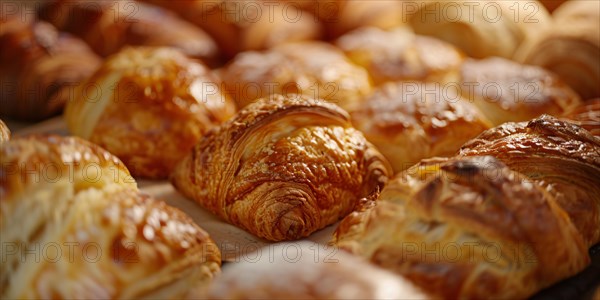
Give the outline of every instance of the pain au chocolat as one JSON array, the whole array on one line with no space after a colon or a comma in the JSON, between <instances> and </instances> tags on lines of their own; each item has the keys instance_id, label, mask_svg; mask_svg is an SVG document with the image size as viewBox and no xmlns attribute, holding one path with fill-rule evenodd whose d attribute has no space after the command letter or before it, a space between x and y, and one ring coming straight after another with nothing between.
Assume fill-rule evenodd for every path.
<instances>
[{"instance_id":1,"label":"pain au chocolat","mask_svg":"<svg viewBox=\"0 0 600 300\"><path fill-rule=\"evenodd\" d=\"M352 127L347 113L337 106L299 95L273 95L248 106L227 122L206 134L175 170L171 180L176 189L208 210L229 222L259 237L273 241L298 239L335 222L352 211L359 199L369 196L381 189L391 171L387 161L364 137L361 133Z\"/></svg>"}]
</instances>

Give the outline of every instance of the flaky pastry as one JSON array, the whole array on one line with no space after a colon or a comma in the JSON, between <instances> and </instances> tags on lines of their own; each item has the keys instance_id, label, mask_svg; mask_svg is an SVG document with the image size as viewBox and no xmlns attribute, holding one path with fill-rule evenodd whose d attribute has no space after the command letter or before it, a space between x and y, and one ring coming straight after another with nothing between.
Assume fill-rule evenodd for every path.
<instances>
[{"instance_id":1,"label":"flaky pastry","mask_svg":"<svg viewBox=\"0 0 600 300\"><path fill-rule=\"evenodd\" d=\"M351 126L348 114L337 106L298 95L283 96L275 95L269 98L264 98L240 111L235 117L204 136L189 155L177 166L171 181L179 191L213 213L259 237L273 241L298 239L335 222L352 211L359 199L371 195L382 187L391 171L386 159L366 140L362 134Z\"/></svg>"},{"instance_id":2,"label":"flaky pastry","mask_svg":"<svg viewBox=\"0 0 600 300\"><path fill-rule=\"evenodd\" d=\"M68 104L65 115L69 130L74 134L89 140L107 149L119 157L128 167L134 176L153 178L167 178L177 162L187 154L193 146L206 131L231 117L235 111L235 106L231 100L221 93L217 80L208 68L199 62L189 58L175 48L127 48L107 59L97 72L79 89L74 101Z\"/></svg>"}]
</instances>

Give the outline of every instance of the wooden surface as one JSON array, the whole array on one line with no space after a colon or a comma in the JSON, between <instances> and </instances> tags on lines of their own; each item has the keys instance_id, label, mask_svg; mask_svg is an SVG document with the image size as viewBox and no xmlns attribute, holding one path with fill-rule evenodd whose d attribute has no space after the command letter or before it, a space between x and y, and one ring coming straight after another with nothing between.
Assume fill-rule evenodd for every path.
<instances>
[{"instance_id":1,"label":"wooden surface","mask_svg":"<svg viewBox=\"0 0 600 300\"><path fill-rule=\"evenodd\" d=\"M314 253L298 253L298 248L294 242L277 243L278 247L274 247L272 243L262 240L230 224L211 214L192 201L187 199L177 192L168 181L159 181L137 180L140 190L166 202L171 205L182 210L192 217L194 221L208 232L221 250L224 262L231 263L246 261L250 261L258 263L268 263L274 255L314 255ZM533 299L592 299L599 296L600 282L600 244L589 250L592 257L592 263L586 270L575 276L562 281L542 291L533 297ZM19 123L6 121L14 136L41 133L52 133L62 135L69 135L62 117L57 117L40 123L34 124ZM315 243L316 247L310 251L327 251L330 257L335 258L336 249L326 246L337 225L333 224L315 233L306 239ZM272 253L271 249L287 249L287 253Z\"/></svg>"}]
</instances>

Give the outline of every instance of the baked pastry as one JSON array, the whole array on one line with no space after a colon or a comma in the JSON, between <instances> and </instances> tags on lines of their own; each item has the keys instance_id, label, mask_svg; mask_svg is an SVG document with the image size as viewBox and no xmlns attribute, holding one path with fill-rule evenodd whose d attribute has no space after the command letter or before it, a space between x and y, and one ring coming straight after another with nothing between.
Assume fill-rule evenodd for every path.
<instances>
[{"instance_id":1,"label":"baked pastry","mask_svg":"<svg viewBox=\"0 0 600 300\"><path fill-rule=\"evenodd\" d=\"M247 261L226 265L223 269L223 273L214 281L209 290L208 297L212 299L363 299L430 299L427 295L418 289L408 281L391 273L376 267L355 256L339 251L335 248L307 242L296 242L292 243L279 243L266 248L258 249L257 254L267 258L267 253L275 253L269 256L270 260Z\"/></svg>"},{"instance_id":2,"label":"baked pastry","mask_svg":"<svg viewBox=\"0 0 600 300\"><path fill-rule=\"evenodd\" d=\"M328 44L321 42L287 43L262 52L243 52L226 66L221 75L226 88L241 108L263 97L267 97L272 94L303 94L315 99L322 99L340 106L349 111L358 104L371 90L371 86L367 72L362 68L351 63L340 50Z\"/></svg>"},{"instance_id":3,"label":"baked pastry","mask_svg":"<svg viewBox=\"0 0 600 300\"><path fill-rule=\"evenodd\" d=\"M0 143L3 142L8 141L10 138L10 130L2 120L0 120Z\"/></svg>"},{"instance_id":4,"label":"baked pastry","mask_svg":"<svg viewBox=\"0 0 600 300\"><path fill-rule=\"evenodd\" d=\"M207 64L212 65L218 64L220 59L217 44L206 32L190 23L182 20L172 13L156 6L129 0L121 1L75 0L46 1L39 15L61 30L70 32L82 38L98 53L103 56L108 56L117 52L126 45L137 46L153 46L157 47L166 46L177 48L190 57L200 59Z\"/></svg>"},{"instance_id":5,"label":"baked pastry","mask_svg":"<svg viewBox=\"0 0 600 300\"><path fill-rule=\"evenodd\" d=\"M375 84L380 84L390 81L402 81L413 80L442 82L446 81L456 73L463 61L464 55L451 44L430 37L415 35L409 28L401 27L387 31L372 27L358 29L342 36L335 43L353 62L365 68L369 73Z\"/></svg>"},{"instance_id":6,"label":"baked pastry","mask_svg":"<svg viewBox=\"0 0 600 300\"><path fill-rule=\"evenodd\" d=\"M398 82L384 85L377 89L351 114L352 122L357 129L364 133L366 138L378 148L391 164L395 172L408 168L422 159L435 156L452 156L466 142L492 126L488 120L470 103L465 99L460 97L456 91L436 83Z\"/></svg>"},{"instance_id":7,"label":"baked pastry","mask_svg":"<svg viewBox=\"0 0 600 300\"><path fill-rule=\"evenodd\" d=\"M350 1L346 0L288 0L283 2L291 3L296 6L300 7L316 15L323 24L328 39L335 39L348 32L361 27L374 27L384 29L388 29L405 25L406 21L403 14L403 4L401 1L389 0L354 0Z\"/></svg>"},{"instance_id":8,"label":"baked pastry","mask_svg":"<svg viewBox=\"0 0 600 300\"><path fill-rule=\"evenodd\" d=\"M199 62L189 58L175 48L127 48L107 59L97 72L78 90L75 100L69 103L65 112L65 117L69 130L74 134L89 140L107 149L119 157L128 167L134 176L150 178L167 178L178 161L190 151L193 146L207 130L230 118L235 112L235 105L219 90L219 84L208 68Z\"/></svg>"},{"instance_id":9,"label":"baked pastry","mask_svg":"<svg viewBox=\"0 0 600 300\"><path fill-rule=\"evenodd\" d=\"M386 160L363 136L360 132L352 128L348 115L337 106L298 95L285 96L274 95L269 98L262 99L240 111L236 116L218 128L207 133L175 170L171 180L176 189L208 210L227 221L259 237L272 241L299 239L340 219L352 211L358 200L380 190L391 172Z\"/></svg>"},{"instance_id":10,"label":"baked pastry","mask_svg":"<svg viewBox=\"0 0 600 300\"><path fill-rule=\"evenodd\" d=\"M485 132L462 147L460 152L460 156L472 156L491 155L499 159L512 169L530 178L554 196L556 202L570 217L573 223L583 237L588 247L600 242L600 138L593 136L587 131L576 125L546 115L528 122L514 123L507 123Z\"/></svg>"},{"instance_id":11,"label":"baked pastry","mask_svg":"<svg viewBox=\"0 0 600 300\"><path fill-rule=\"evenodd\" d=\"M596 99L588 100L565 116L562 118L572 123L574 123L583 128L584 128L597 137L600 137L600 98Z\"/></svg>"},{"instance_id":12,"label":"baked pastry","mask_svg":"<svg viewBox=\"0 0 600 300\"><path fill-rule=\"evenodd\" d=\"M525 175L511 170L497 159L487 156L459 158L437 158L423 161L390 180L382 192L379 200L369 202L362 211L353 213L341 222L334 236L336 245L366 258L377 265L401 274L435 296L450 299L473 299L493 297L508 299L527 298L537 291L582 270L591 262L585 242L567 214L561 209L553 195L540 186L524 179Z\"/></svg>"},{"instance_id":13,"label":"baked pastry","mask_svg":"<svg viewBox=\"0 0 600 300\"><path fill-rule=\"evenodd\" d=\"M272 1L252 0L201 0L197 1L189 0L168 1L158 0L144 0L159 5L176 12L184 18L207 31L217 42L226 59L231 59L238 53L245 51L266 49L284 43L298 41L317 39L321 37L321 25L311 13L299 11L296 7Z\"/></svg>"},{"instance_id":14,"label":"baked pastry","mask_svg":"<svg viewBox=\"0 0 600 300\"><path fill-rule=\"evenodd\" d=\"M52 26L44 22L33 21L28 19L11 18L1 23L0 46L0 81L2 85L0 92L0 115L14 119L30 121L36 121L61 113L66 102L71 99L75 87L93 73L100 63L100 60L83 41L64 33L60 33Z\"/></svg>"},{"instance_id":15,"label":"baked pastry","mask_svg":"<svg viewBox=\"0 0 600 300\"><path fill-rule=\"evenodd\" d=\"M74 137L44 136L17 137L0 145L2 175L0 183L0 229L2 240L8 251L3 253L5 261L0 268L2 298L64 298L166 298L199 297L204 287L219 270L220 253L207 234L182 212L137 191L135 184L124 165L114 156L97 146Z\"/></svg>"},{"instance_id":16,"label":"baked pastry","mask_svg":"<svg viewBox=\"0 0 600 300\"><path fill-rule=\"evenodd\" d=\"M496 56L511 58L519 46L549 29L551 22L551 17L543 6L537 1L480 1L460 0L458 1L428 1L420 6L416 13L408 17L411 25L416 33L436 37L453 44L462 50L470 57L481 58Z\"/></svg>"},{"instance_id":17,"label":"baked pastry","mask_svg":"<svg viewBox=\"0 0 600 300\"><path fill-rule=\"evenodd\" d=\"M549 114L559 116L567 113L582 103L579 96L556 75L540 67L524 65L502 58L489 58L481 60L467 60L462 66L460 72L461 89L464 97L477 106L484 115L495 125L513 121L526 121L544 114Z\"/></svg>"},{"instance_id":18,"label":"baked pastry","mask_svg":"<svg viewBox=\"0 0 600 300\"><path fill-rule=\"evenodd\" d=\"M577 92L585 100L600 97L600 47L600 20L598 11L600 4L596 1L569 1L563 5L564 9L555 12L555 24L551 32L540 36L533 44L519 50L516 59L522 62L543 67L557 74Z\"/></svg>"}]
</instances>

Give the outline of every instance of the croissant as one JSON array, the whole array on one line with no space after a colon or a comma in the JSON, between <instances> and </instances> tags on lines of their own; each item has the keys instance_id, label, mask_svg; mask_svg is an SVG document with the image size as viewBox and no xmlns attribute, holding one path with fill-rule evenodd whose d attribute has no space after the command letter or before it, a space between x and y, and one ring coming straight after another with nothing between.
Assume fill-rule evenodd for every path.
<instances>
[{"instance_id":1,"label":"croissant","mask_svg":"<svg viewBox=\"0 0 600 300\"><path fill-rule=\"evenodd\" d=\"M262 99L240 111L234 118L206 134L188 155L179 163L172 176L171 180L176 189L208 210L229 222L259 237L273 241L298 239L335 222L352 211L358 199L368 196L382 187L391 171L386 159L351 125L347 113L337 106L298 95L274 96Z\"/></svg>"},{"instance_id":2,"label":"croissant","mask_svg":"<svg viewBox=\"0 0 600 300\"><path fill-rule=\"evenodd\" d=\"M335 248L307 242L297 242L293 243L280 243L267 248L258 249L259 256L268 253L274 253L268 263L243 261L239 263L226 265L221 276L214 281L209 290L208 294L211 299L365 299L427 299L431 298L408 281L391 273L376 267L355 256L339 251ZM297 256L293 254L294 250Z\"/></svg>"},{"instance_id":3,"label":"croissant","mask_svg":"<svg viewBox=\"0 0 600 300\"><path fill-rule=\"evenodd\" d=\"M481 58L496 56L511 58L520 45L527 42L549 29L551 22L551 17L543 6L537 1L481 1L459 0L457 1L427 1L419 6L416 12L408 17L409 22L417 34L429 35L443 40L453 44L462 50L470 57Z\"/></svg>"},{"instance_id":4,"label":"croissant","mask_svg":"<svg viewBox=\"0 0 600 300\"><path fill-rule=\"evenodd\" d=\"M600 137L600 98L597 99L589 100L585 102L567 115L562 118L566 119L566 120L588 130L591 134L597 137Z\"/></svg>"},{"instance_id":5,"label":"croissant","mask_svg":"<svg viewBox=\"0 0 600 300\"><path fill-rule=\"evenodd\" d=\"M564 9L555 12L555 24L552 31L540 36L533 44L520 49L514 59L529 64L541 66L557 74L578 93L585 100L600 97L600 47L600 19L598 15L599 5L598 1L569 1L563 5ZM570 6L574 9L566 9Z\"/></svg>"},{"instance_id":6,"label":"croissant","mask_svg":"<svg viewBox=\"0 0 600 300\"><path fill-rule=\"evenodd\" d=\"M26 19L12 18L1 23L0 46L0 81L2 85L0 96L0 115L14 119L30 121L37 121L60 113L67 101L71 100L74 89L84 80L93 73L100 63L100 59L96 56L84 42L67 34L57 32L55 28L49 24Z\"/></svg>"},{"instance_id":7,"label":"croissant","mask_svg":"<svg viewBox=\"0 0 600 300\"><path fill-rule=\"evenodd\" d=\"M340 37L335 43L353 62L367 70L376 85L391 81L402 81L413 80L443 82L448 81L449 74L455 74L464 60L464 55L453 46L440 40L424 36L415 35L410 29L402 27L387 31L372 27L358 29Z\"/></svg>"},{"instance_id":8,"label":"croissant","mask_svg":"<svg viewBox=\"0 0 600 300\"><path fill-rule=\"evenodd\" d=\"M182 17L207 31L217 42L226 59L230 59L240 52L251 50L260 50L270 48L277 45L290 42L317 39L321 37L321 25L310 13L301 11L291 5L287 5L274 1L250 0L182 0L174 1L152 0L144 0L177 12Z\"/></svg>"},{"instance_id":9,"label":"croissant","mask_svg":"<svg viewBox=\"0 0 600 300\"><path fill-rule=\"evenodd\" d=\"M123 164L114 156L97 146L74 137L44 136L26 136L0 144L1 178L0 176L1 212L0 227L5 262L0 267L2 298L64 298L164 298L199 297L214 274L219 272L220 253L207 234L182 212L137 191L135 182Z\"/></svg>"},{"instance_id":10,"label":"croissant","mask_svg":"<svg viewBox=\"0 0 600 300\"><path fill-rule=\"evenodd\" d=\"M472 156L491 155L499 159L512 169L530 178L553 194L556 202L570 217L573 223L583 237L588 247L600 242L600 139L577 125L548 116L543 116L528 122L514 123L507 123L483 133L462 147L460 152L460 156Z\"/></svg>"},{"instance_id":11,"label":"croissant","mask_svg":"<svg viewBox=\"0 0 600 300\"><path fill-rule=\"evenodd\" d=\"M549 114L558 116L566 114L582 103L579 96L556 75L540 67L524 65L503 58L490 58L481 60L467 60L462 66L460 72L461 89L464 97L477 106L480 110L495 126L506 122L530 120L543 114Z\"/></svg>"},{"instance_id":12,"label":"croissant","mask_svg":"<svg viewBox=\"0 0 600 300\"><path fill-rule=\"evenodd\" d=\"M406 169L424 158L436 156L452 156L466 142L492 126L489 122L474 106L447 87L436 83L398 82L384 85L374 91L352 114L352 122L357 129L364 133L366 138L377 147L388 160L396 172Z\"/></svg>"},{"instance_id":13,"label":"croissant","mask_svg":"<svg viewBox=\"0 0 600 300\"><path fill-rule=\"evenodd\" d=\"M69 103L65 112L65 117L69 130L74 134L89 140L105 148L121 158L135 176L150 178L167 178L178 161L185 156L204 133L212 127L230 118L235 113L235 105L221 92L216 78L204 65L187 57L175 48L142 48L127 48L115 55L108 58L100 68L76 93L75 100Z\"/></svg>"},{"instance_id":14,"label":"croissant","mask_svg":"<svg viewBox=\"0 0 600 300\"><path fill-rule=\"evenodd\" d=\"M483 298L516 299L527 298L537 291L582 270L591 262L585 242L567 214L563 211L552 194L541 186L525 179L525 175L511 170L499 160L489 156L426 159L390 180L382 192L379 201L372 201L360 211L351 214L341 222L334 236L334 241L339 247L365 257L375 264L402 275L436 296L450 299L467 298L478 299Z\"/></svg>"},{"instance_id":15,"label":"croissant","mask_svg":"<svg viewBox=\"0 0 600 300\"><path fill-rule=\"evenodd\" d=\"M10 139L10 131L6 124L1 120L0 121L0 143L7 141Z\"/></svg>"},{"instance_id":16,"label":"croissant","mask_svg":"<svg viewBox=\"0 0 600 300\"><path fill-rule=\"evenodd\" d=\"M219 50L215 42L207 33L188 22L181 20L175 15L161 8L151 5L129 0L121 1L106 1L90 0L81 1L63 0L59 1L48 1L41 9L40 16L54 25L61 30L70 32L82 38L98 53L103 56L108 56L117 52L126 45L137 46L164 46L175 47L191 57L199 59L210 65L215 65L219 63Z\"/></svg>"},{"instance_id":17,"label":"croissant","mask_svg":"<svg viewBox=\"0 0 600 300\"><path fill-rule=\"evenodd\" d=\"M244 52L239 55L225 67L221 75L226 89L236 101L240 108L245 106L263 97L267 97L272 94L303 94L316 99L323 99L338 105L347 110L351 110L372 90L368 74L364 69L351 63L340 50L328 44L321 42L303 42L286 44L261 52Z\"/></svg>"}]
</instances>

